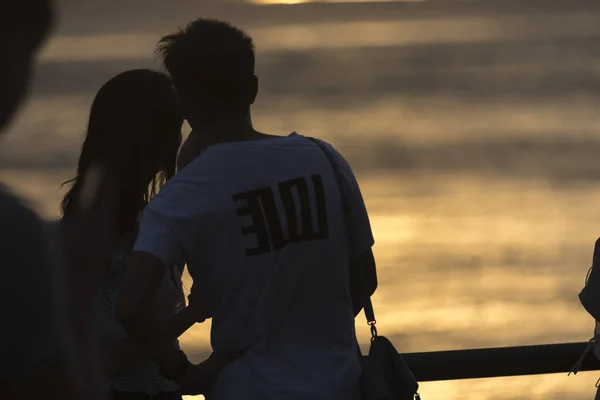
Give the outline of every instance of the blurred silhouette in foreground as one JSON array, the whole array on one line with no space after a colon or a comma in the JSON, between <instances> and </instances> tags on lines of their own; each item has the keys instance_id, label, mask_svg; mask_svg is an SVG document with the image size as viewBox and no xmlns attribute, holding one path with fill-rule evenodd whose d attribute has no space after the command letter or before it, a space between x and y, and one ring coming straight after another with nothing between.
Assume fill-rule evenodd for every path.
<instances>
[{"instance_id":1,"label":"blurred silhouette in foreground","mask_svg":"<svg viewBox=\"0 0 600 400\"><path fill-rule=\"evenodd\" d=\"M133 70L119 74L103 85L94 100L90 113L87 133L82 149L75 178L69 181L70 187L62 203L63 221L67 222L83 199L83 179L94 165L102 164L108 166L112 173L119 176L118 196L116 202L118 238L110 262L101 266L102 282L96 306L96 325L102 344L102 360L107 381L101 392L112 399L125 399L144 395L159 399L180 399L177 385L161 376L156 365L146 355L141 345L128 337L113 315L116 299L138 228L138 217L149 200L175 172L177 152L181 143L181 129L183 121L171 81L165 74L148 70ZM181 279L181 269L173 265L163 281L157 297L161 317L168 320L185 302Z\"/></svg>"},{"instance_id":2,"label":"blurred silhouette in foreground","mask_svg":"<svg viewBox=\"0 0 600 400\"><path fill-rule=\"evenodd\" d=\"M0 338L2 348L0 362L0 399L60 398L65 399L96 399L96 363L94 351L97 347L91 329L90 312L94 289L98 281L96 261L103 257L114 238L114 201L115 187L103 172L102 166L96 166L94 175L86 177L85 192L86 198L68 223L61 227L59 235L51 235L47 226L20 200L9 194L7 188L0 188L0 252L3 258L0 285L0 296L5 307ZM52 3L47 0L22 0L6 5L0 14L0 51L4 57L0 67L0 128L3 132L12 119L28 89L37 52L49 33L52 25Z\"/></svg>"},{"instance_id":3,"label":"blurred silhouette in foreground","mask_svg":"<svg viewBox=\"0 0 600 400\"><path fill-rule=\"evenodd\" d=\"M129 334L143 342L164 375L176 381L184 394L205 394L210 400L273 399L287 398L349 400L360 398L358 348L353 319L362 307L363 293L356 293L356 282L350 282L349 262L357 263L366 273L369 296L377 285L372 247L374 242L367 213L359 187L348 163L331 145L320 142L332 156L344 178L341 184L349 206L347 223L350 234L346 239L340 196L334 171L318 144L297 133L281 136L266 134L254 129L249 111L258 93L253 40L244 32L225 22L201 19L189 24L186 29L162 38L158 51L175 85L185 116L193 130L192 136L182 149L180 170L148 204L141 219L139 232L117 305L117 316ZM193 281L188 307L199 321L212 317L211 343L214 352L206 362L194 366L173 344L151 307L153 298L168 268L185 261Z\"/></svg>"},{"instance_id":4,"label":"blurred silhouette in foreground","mask_svg":"<svg viewBox=\"0 0 600 400\"><path fill-rule=\"evenodd\" d=\"M0 297L4 308L0 333L0 399L29 399L49 393L56 393L65 399L75 394L70 388L69 376L68 343L64 338L68 335L67 316L64 301L60 300L62 279L54 257L44 224L21 200L14 197L0 183L0 252L2 256L2 277L0 281ZM4 55L0 67L0 130L4 132L14 116L27 92L38 49L49 34L52 23L52 8L49 0L23 0L4 7L0 17L0 52Z\"/></svg>"}]
</instances>

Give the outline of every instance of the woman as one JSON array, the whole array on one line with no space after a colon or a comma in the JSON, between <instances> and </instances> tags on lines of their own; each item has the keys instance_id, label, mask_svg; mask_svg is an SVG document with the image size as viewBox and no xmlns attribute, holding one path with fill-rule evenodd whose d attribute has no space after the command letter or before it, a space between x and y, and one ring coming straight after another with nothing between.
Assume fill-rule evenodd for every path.
<instances>
[{"instance_id":1,"label":"woman","mask_svg":"<svg viewBox=\"0 0 600 400\"><path fill-rule=\"evenodd\" d=\"M177 99L170 80L165 74L148 70L133 70L119 74L104 84L96 96L91 108L87 133L82 149L75 178L67 182L71 187L62 202L62 219L67 220L80 208L87 207L88 187L93 185L94 168L101 168L103 174L111 177L116 186L116 230L118 234L111 260L107 260L96 308L98 320L96 324L102 341L102 362L107 380L107 389L113 399L137 399L146 397L156 399L181 399L177 385L158 374L158 366L146 357L140 345L128 339L124 331L115 318L114 310L119 288L123 278L129 254L136 238L138 218L144 207L165 181L175 174L177 153L181 140L181 129L183 121L178 109ZM175 341L178 334L195 322L188 317L188 310L176 315L185 305L181 281L182 266L174 266L165 277L156 297L157 312L165 321L169 320L171 325L168 331Z\"/></svg>"}]
</instances>

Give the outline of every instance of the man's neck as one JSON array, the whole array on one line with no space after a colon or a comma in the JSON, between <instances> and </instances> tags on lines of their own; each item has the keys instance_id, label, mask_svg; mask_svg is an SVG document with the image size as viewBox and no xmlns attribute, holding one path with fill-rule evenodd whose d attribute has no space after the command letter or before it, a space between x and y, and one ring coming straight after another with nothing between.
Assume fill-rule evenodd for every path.
<instances>
[{"instance_id":1,"label":"man's neck","mask_svg":"<svg viewBox=\"0 0 600 400\"><path fill-rule=\"evenodd\" d=\"M206 129L198 132L194 131L190 134L197 134L202 137L207 145L211 145L220 143L239 142L259 139L263 134L255 130L251 124L224 124L222 125L215 125L206 127Z\"/></svg>"},{"instance_id":2,"label":"man's neck","mask_svg":"<svg viewBox=\"0 0 600 400\"><path fill-rule=\"evenodd\" d=\"M249 117L244 119L223 121L209 124L199 127L199 129L194 129L190 135L198 135L200 141L206 146L222 143L240 142L245 141L265 139L273 136L255 130Z\"/></svg>"},{"instance_id":3,"label":"man's neck","mask_svg":"<svg viewBox=\"0 0 600 400\"><path fill-rule=\"evenodd\" d=\"M230 121L225 123L213 124L209 126L202 126L191 132L187 140L183 144L178 159L178 170L182 169L203 152L206 148L219 143L229 143L265 139L277 136L259 132L254 129L250 120L245 121Z\"/></svg>"}]
</instances>

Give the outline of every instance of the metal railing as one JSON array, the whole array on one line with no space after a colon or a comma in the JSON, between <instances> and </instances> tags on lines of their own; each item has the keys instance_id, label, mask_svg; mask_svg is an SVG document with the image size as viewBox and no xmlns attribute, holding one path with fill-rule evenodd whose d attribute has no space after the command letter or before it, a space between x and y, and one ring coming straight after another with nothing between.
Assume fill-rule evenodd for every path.
<instances>
[{"instance_id":1,"label":"metal railing","mask_svg":"<svg viewBox=\"0 0 600 400\"><path fill-rule=\"evenodd\" d=\"M406 362L419 382L501 377L560 373L568 373L580 358L588 343L580 343L550 344L540 345L444 351L412 353L402 354ZM581 364L579 371L587 371L600 370L600 362L594 357L593 352L589 352Z\"/></svg>"}]
</instances>

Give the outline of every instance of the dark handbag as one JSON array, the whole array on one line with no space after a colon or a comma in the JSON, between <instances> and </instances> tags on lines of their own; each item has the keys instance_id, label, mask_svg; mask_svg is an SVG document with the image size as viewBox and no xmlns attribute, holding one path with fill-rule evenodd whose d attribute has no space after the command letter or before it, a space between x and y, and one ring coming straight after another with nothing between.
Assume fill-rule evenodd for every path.
<instances>
[{"instance_id":1,"label":"dark handbag","mask_svg":"<svg viewBox=\"0 0 600 400\"><path fill-rule=\"evenodd\" d=\"M419 386L414 376L401 355L387 338L377 334L376 323L370 298L367 295L367 302L364 308L367 322L371 330L371 343L368 355L361 359L362 372L361 381L362 396L364 400L421 400L418 391Z\"/></svg>"},{"instance_id":2,"label":"dark handbag","mask_svg":"<svg viewBox=\"0 0 600 400\"><path fill-rule=\"evenodd\" d=\"M358 347L358 352L361 357L361 364L362 370L361 381L362 399L367 400L421 400L418 391L418 383L401 355L387 338L377 335L376 321L371 300L366 287L361 284L364 297L363 304L365 316L371 332L371 343L368 355L363 357ZM345 224L348 219L348 206L342 183L342 178L338 167L329 149L319 140L312 138L307 138L318 146L325 155L335 174L341 198ZM350 267L350 274L358 274L359 282L364 282L362 268L355 271Z\"/></svg>"}]
</instances>

